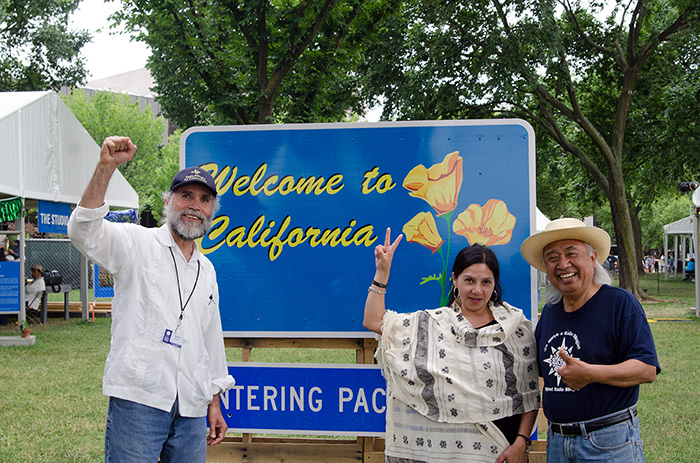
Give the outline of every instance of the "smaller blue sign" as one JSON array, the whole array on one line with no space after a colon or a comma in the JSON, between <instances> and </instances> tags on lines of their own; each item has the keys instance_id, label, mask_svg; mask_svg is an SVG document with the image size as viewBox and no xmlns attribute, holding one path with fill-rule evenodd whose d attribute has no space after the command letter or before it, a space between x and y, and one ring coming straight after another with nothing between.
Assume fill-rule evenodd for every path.
<instances>
[{"instance_id":1,"label":"smaller blue sign","mask_svg":"<svg viewBox=\"0 0 700 463\"><path fill-rule=\"evenodd\" d=\"M229 373L236 379L236 385L230 390L220 395L222 412L230 431L248 433L269 433L319 435L342 435L383 437L385 432L386 384L377 365L305 364L228 363Z\"/></svg>"},{"instance_id":2,"label":"smaller blue sign","mask_svg":"<svg viewBox=\"0 0 700 463\"><path fill-rule=\"evenodd\" d=\"M59 203L39 200L38 203L38 231L41 233L54 233L67 234L67 228L68 220L71 214L71 209L69 204L65 203Z\"/></svg>"},{"instance_id":3,"label":"smaller blue sign","mask_svg":"<svg viewBox=\"0 0 700 463\"><path fill-rule=\"evenodd\" d=\"M19 313L21 308L20 297L21 284L20 271L20 262L16 261L0 261L0 313Z\"/></svg>"},{"instance_id":4,"label":"smaller blue sign","mask_svg":"<svg viewBox=\"0 0 700 463\"><path fill-rule=\"evenodd\" d=\"M100 268L96 263L94 266L94 297L114 297L114 293L113 280L111 274L110 274L104 270L100 270Z\"/></svg>"}]
</instances>

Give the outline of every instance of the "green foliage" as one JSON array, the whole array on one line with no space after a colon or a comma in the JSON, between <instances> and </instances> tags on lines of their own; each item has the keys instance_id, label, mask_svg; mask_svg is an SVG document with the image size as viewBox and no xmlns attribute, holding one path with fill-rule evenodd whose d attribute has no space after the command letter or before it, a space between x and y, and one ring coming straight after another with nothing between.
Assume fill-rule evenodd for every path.
<instances>
[{"instance_id":1,"label":"green foliage","mask_svg":"<svg viewBox=\"0 0 700 463\"><path fill-rule=\"evenodd\" d=\"M574 1L570 2L519 0L501 2L445 0L405 0L403 15L386 23L380 38L370 47L363 73L367 76L366 91L386 99L383 118L428 119L517 116L526 119L536 128L538 151L538 201L547 215L584 215L608 201L622 254L625 287L640 295L634 272L636 215L662 193L677 189L677 183L698 161L697 141L700 137L697 113L691 114L700 90L698 75L698 24L700 4L683 0L636 0L629 4Z\"/></svg>"},{"instance_id":2,"label":"green foliage","mask_svg":"<svg viewBox=\"0 0 700 463\"><path fill-rule=\"evenodd\" d=\"M84 83L86 76L83 59L80 55L80 50L91 38L87 31L72 31L68 29L69 18L78 6L80 0L5 0L0 5L0 91L32 91L52 89L58 91L61 86L72 86Z\"/></svg>"},{"instance_id":3,"label":"green foliage","mask_svg":"<svg viewBox=\"0 0 700 463\"><path fill-rule=\"evenodd\" d=\"M138 149L133 160L123 165L119 169L139 195L140 209L151 208L155 218L159 218L163 203L162 192L168 189L172 178L177 171L179 156L176 151L179 135L174 139L175 148L169 147L165 149L161 145L166 125L165 120L160 116L155 116L149 106L143 108L137 103L132 101L128 95L110 92L98 92L90 98L81 90L74 90L70 94L62 96L68 107L95 141L101 146L104 139L115 134L129 136Z\"/></svg>"},{"instance_id":4,"label":"green foliage","mask_svg":"<svg viewBox=\"0 0 700 463\"><path fill-rule=\"evenodd\" d=\"M336 121L343 120L348 112L364 113L365 108L360 92L360 80L356 71L367 43L372 41L380 19L395 12L396 0L274 1L255 0L213 1L197 0L189 1L125 0L123 9L114 15L137 40L147 43L152 51L148 67L157 84L154 89L168 117L183 128L197 125Z\"/></svg>"}]
</instances>

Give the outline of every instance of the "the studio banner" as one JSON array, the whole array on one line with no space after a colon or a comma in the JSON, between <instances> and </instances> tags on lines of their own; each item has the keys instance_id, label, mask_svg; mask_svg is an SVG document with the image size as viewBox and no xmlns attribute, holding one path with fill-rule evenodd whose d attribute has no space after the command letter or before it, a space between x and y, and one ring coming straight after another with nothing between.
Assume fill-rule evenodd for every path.
<instances>
[{"instance_id":1,"label":"the studio banner","mask_svg":"<svg viewBox=\"0 0 700 463\"><path fill-rule=\"evenodd\" d=\"M392 229L392 239L402 232L405 236L395 255L386 298L387 308L401 312L442 306L449 296L452 261L461 248L478 242L491 247L499 258L504 299L532 316L531 268L519 253L520 244L532 231L535 206L534 177L534 133L526 121L502 120L236 126L191 128L181 136L180 166L200 166L214 175L222 204L209 233L200 241L200 248L217 267L224 332L231 337L364 337L372 335L362 327L364 303L375 270L373 248L383 242L387 226Z\"/></svg>"}]
</instances>

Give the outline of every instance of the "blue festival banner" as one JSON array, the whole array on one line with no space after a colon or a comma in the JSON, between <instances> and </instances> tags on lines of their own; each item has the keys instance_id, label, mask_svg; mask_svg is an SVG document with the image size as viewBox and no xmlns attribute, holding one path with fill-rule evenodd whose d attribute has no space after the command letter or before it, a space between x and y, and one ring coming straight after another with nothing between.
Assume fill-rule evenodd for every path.
<instances>
[{"instance_id":1,"label":"blue festival banner","mask_svg":"<svg viewBox=\"0 0 700 463\"><path fill-rule=\"evenodd\" d=\"M38 231L41 233L54 233L67 234L67 226L68 220L71 214L71 209L70 204L39 200L38 203L38 212L37 216L38 222Z\"/></svg>"},{"instance_id":2,"label":"blue festival banner","mask_svg":"<svg viewBox=\"0 0 700 463\"><path fill-rule=\"evenodd\" d=\"M385 428L386 397L385 382L377 365L232 363L228 363L229 372L236 380L236 386L220 395L222 412L230 432L321 435L384 436Z\"/></svg>"},{"instance_id":3,"label":"blue festival banner","mask_svg":"<svg viewBox=\"0 0 700 463\"><path fill-rule=\"evenodd\" d=\"M375 270L374 247L384 242L386 228L391 227L393 240L400 232L405 235L395 254L386 299L388 309L403 312L443 306L449 297L452 261L461 248L477 242L491 247L499 259L504 299L531 317L536 313L536 299L531 282L533 272L520 253L520 245L534 228L534 132L522 119L490 120L196 127L185 131L180 142L180 166L200 166L214 175L221 205L208 234L200 240L200 248L217 268L223 329L227 337L372 337L362 326L364 303Z\"/></svg>"},{"instance_id":4,"label":"blue festival banner","mask_svg":"<svg viewBox=\"0 0 700 463\"><path fill-rule=\"evenodd\" d=\"M20 261L0 261L0 313L6 314L11 313L19 313L21 310L21 303L20 301L21 295L20 291L23 290L22 280L20 276Z\"/></svg>"}]
</instances>

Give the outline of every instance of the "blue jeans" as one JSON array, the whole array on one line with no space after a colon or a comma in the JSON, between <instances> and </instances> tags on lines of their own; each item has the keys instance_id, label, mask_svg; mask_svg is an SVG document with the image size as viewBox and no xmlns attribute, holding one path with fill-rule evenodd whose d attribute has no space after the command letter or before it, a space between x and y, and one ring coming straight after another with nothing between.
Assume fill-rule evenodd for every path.
<instances>
[{"instance_id":1,"label":"blue jeans","mask_svg":"<svg viewBox=\"0 0 700 463\"><path fill-rule=\"evenodd\" d=\"M547 434L547 463L570 463L593 462L622 463L644 463L644 458L638 416L632 419L585 434L587 435L565 436L553 432L550 427Z\"/></svg>"},{"instance_id":2,"label":"blue jeans","mask_svg":"<svg viewBox=\"0 0 700 463\"><path fill-rule=\"evenodd\" d=\"M169 412L164 411L126 400L110 397L107 417L105 441L105 463L157 463L159 459L161 463L204 463L206 459L206 446L207 426L206 417L188 418L179 415L177 398Z\"/></svg>"}]
</instances>

